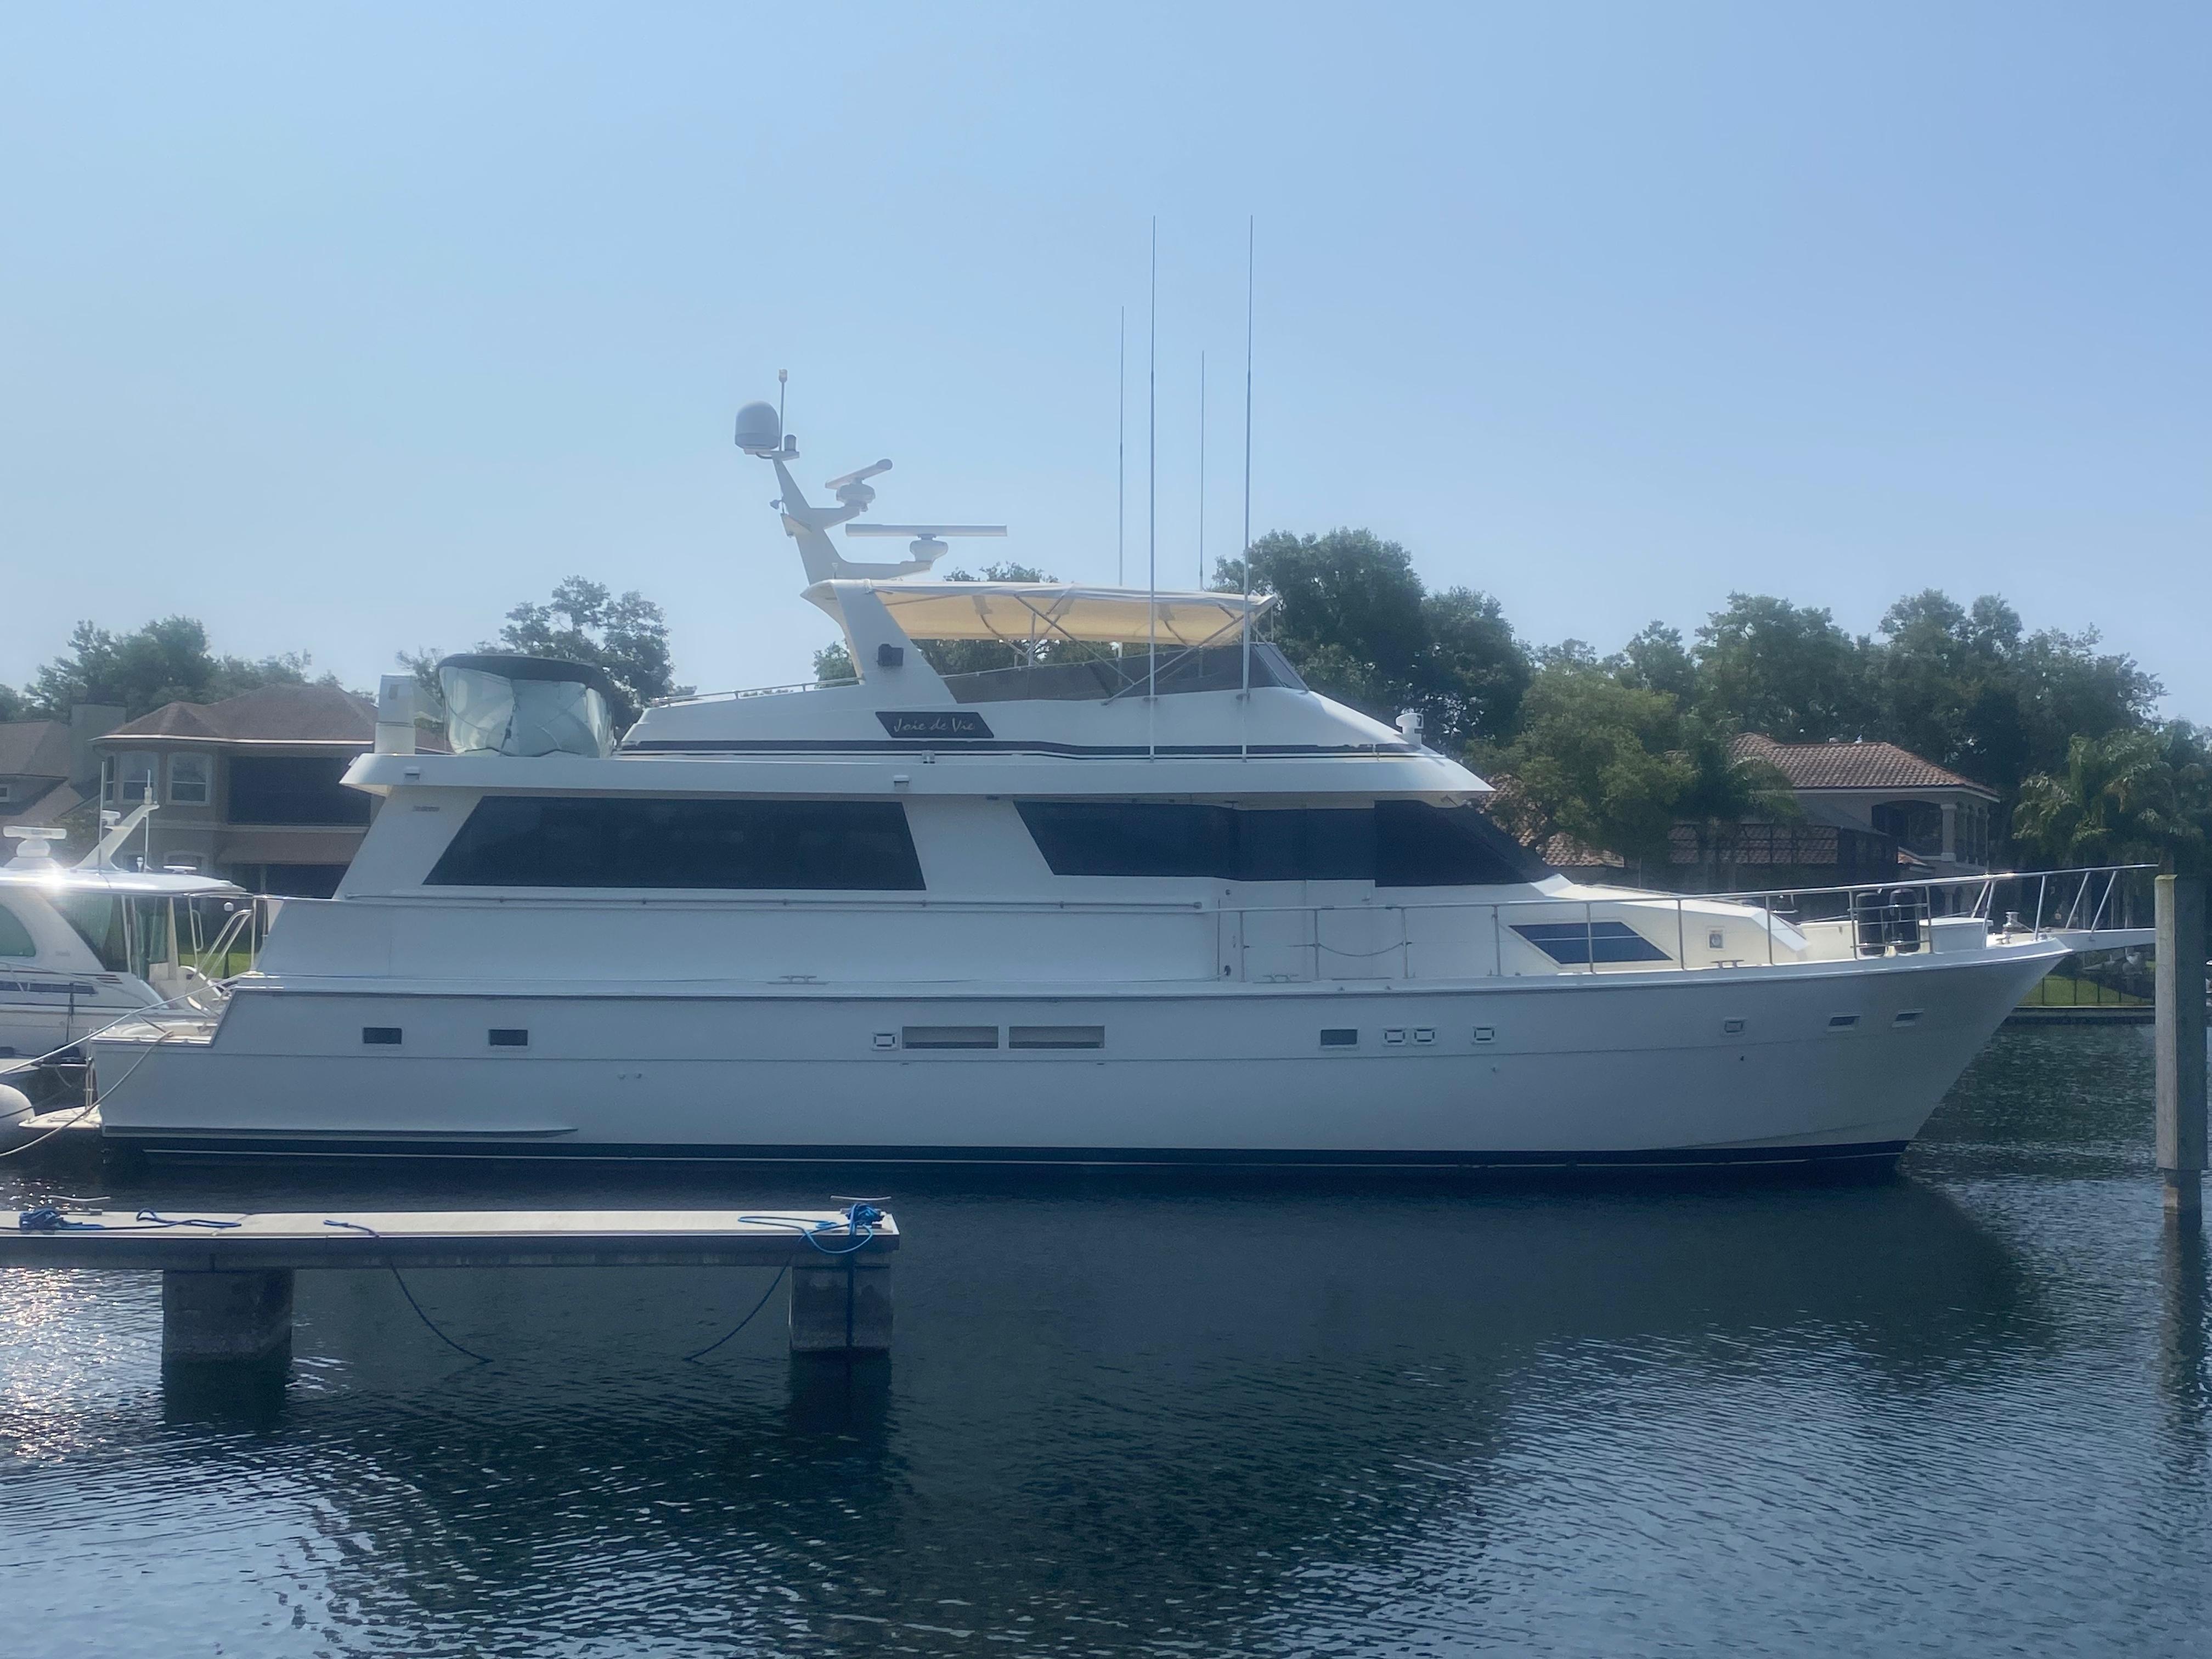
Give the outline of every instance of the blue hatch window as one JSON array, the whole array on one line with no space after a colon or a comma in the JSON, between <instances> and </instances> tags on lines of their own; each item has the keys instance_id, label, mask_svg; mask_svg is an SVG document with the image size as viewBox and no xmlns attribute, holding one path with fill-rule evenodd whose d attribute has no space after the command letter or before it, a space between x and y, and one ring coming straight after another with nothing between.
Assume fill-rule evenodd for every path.
<instances>
[{"instance_id":1,"label":"blue hatch window","mask_svg":"<svg viewBox=\"0 0 2212 1659\"><path fill-rule=\"evenodd\" d=\"M1589 965L1593 946L1598 964L1669 961L1668 954L1618 920L1514 925L1512 929L1562 965Z\"/></svg>"}]
</instances>

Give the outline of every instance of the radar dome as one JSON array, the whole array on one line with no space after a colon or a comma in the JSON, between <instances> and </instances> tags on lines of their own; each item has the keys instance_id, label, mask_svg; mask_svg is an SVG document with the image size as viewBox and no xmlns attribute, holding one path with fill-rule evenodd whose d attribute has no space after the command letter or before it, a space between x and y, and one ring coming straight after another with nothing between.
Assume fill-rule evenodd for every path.
<instances>
[{"instance_id":1,"label":"radar dome","mask_svg":"<svg viewBox=\"0 0 2212 1659\"><path fill-rule=\"evenodd\" d=\"M775 405L765 402L752 402L742 407L736 416L735 442L738 447L756 455L773 453L781 448L782 437L780 417Z\"/></svg>"}]
</instances>

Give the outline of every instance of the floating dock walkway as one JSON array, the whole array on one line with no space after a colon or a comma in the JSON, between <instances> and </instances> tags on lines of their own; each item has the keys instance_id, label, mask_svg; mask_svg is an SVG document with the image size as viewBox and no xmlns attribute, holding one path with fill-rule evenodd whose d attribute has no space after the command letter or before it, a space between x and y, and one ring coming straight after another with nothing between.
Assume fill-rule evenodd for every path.
<instances>
[{"instance_id":1,"label":"floating dock walkway","mask_svg":"<svg viewBox=\"0 0 2212 1659\"><path fill-rule=\"evenodd\" d=\"M861 1203L842 1211L495 1211L283 1213L70 1211L0 1212L0 1268L160 1272L163 1278L163 1363L289 1361L295 1273L332 1269L678 1266L782 1268L789 1279L788 1338L793 1353L847 1355L888 1351L892 1334L891 1264L902 1241L894 1218Z\"/></svg>"}]
</instances>

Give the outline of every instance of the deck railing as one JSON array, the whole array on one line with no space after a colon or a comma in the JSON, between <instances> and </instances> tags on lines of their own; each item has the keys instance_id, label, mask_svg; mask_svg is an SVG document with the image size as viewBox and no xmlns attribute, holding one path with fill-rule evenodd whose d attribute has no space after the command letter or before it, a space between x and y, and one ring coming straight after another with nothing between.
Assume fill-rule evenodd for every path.
<instances>
[{"instance_id":1,"label":"deck railing","mask_svg":"<svg viewBox=\"0 0 2212 1659\"><path fill-rule=\"evenodd\" d=\"M1498 902L1437 900L1386 904L1223 907L1216 915L1223 976L1257 981L1434 976L1416 972L1417 951L1449 955L1458 976L1506 975L1509 957L1547 974L1683 970L1914 954L1933 949L1936 922L1980 920L2002 937L2033 938L2148 926L2153 865L2136 865L1703 895L1590 893ZM1473 924L1421 938L1417 919L1463 915ZM1252 971L1255 953L1298 964L1298 971Z\"/></svg>"}]
</instances>

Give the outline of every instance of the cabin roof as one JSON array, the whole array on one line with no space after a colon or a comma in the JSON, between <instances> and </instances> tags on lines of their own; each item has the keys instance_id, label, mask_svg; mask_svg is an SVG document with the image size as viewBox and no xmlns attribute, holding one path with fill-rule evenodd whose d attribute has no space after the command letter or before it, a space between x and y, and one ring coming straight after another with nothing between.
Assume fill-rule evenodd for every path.
<instances>
[{"instance_id":1,"label":"cabin roof","mask_svg":"<svg viewBox=\"0 0 2212 1659\"><path fill-rule=\"evenodd\" d=\"M841 579L821 582L805 590L805 597L842 623L842 593L858 591L874 595L908 639L1000 641L1014 644L1061 639L1099 642L1139 642L1156 637L1160 646L1180 648L1225 643L1237 637L1240 628L1275 604L1274 596L1200 592L1159 592L1055 583L969 582L904 582Z\"/></svg>"}]
</instances>

